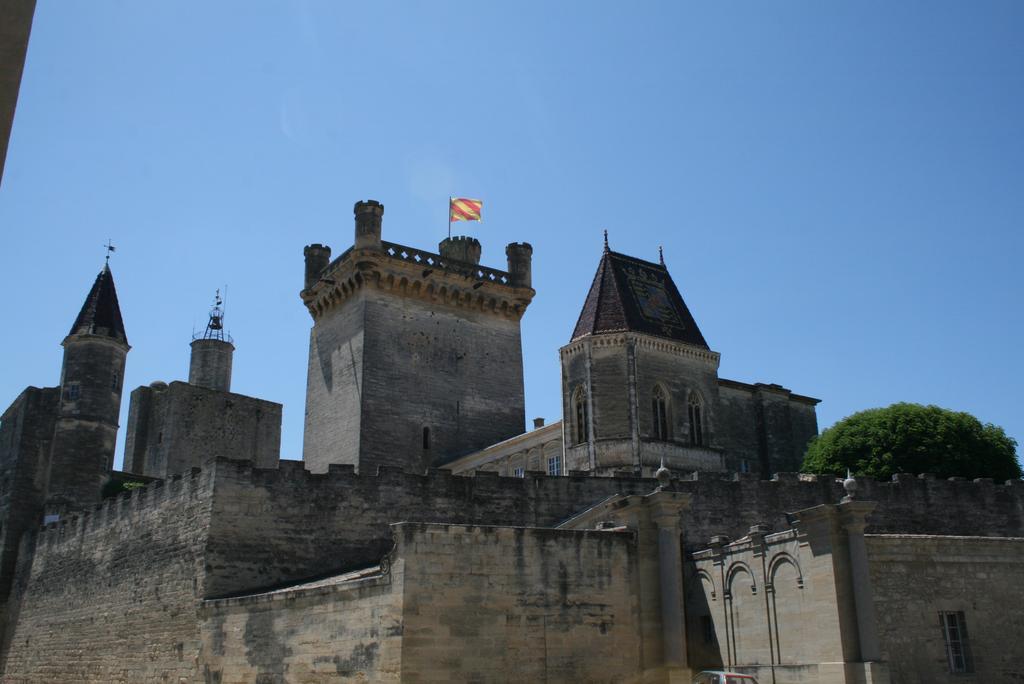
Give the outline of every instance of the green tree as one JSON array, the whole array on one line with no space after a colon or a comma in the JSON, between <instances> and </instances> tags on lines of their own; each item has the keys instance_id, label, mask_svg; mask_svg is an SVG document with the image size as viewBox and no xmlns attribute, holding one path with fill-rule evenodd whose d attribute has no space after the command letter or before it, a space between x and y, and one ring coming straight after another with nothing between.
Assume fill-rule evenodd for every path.
<instances>
[{"instance_id":1,"label":"green tree","mask_svg":"<svg viewBox=\"0 0 1024 684\"><path fill-rule=\"evenodd\" d=\"M961 476L966 478L989 477L999 482L1023 476L1016 455L1016 441L1005 434L1001 427L982 423L972 415L932 406L898 402L888 407L865 410L847 417L824 431L809 444L802 468L804 472L843 475L849 469L854 474L888 480L895 473L933 473L941 477Z\"/></svg>"}]
</instances>

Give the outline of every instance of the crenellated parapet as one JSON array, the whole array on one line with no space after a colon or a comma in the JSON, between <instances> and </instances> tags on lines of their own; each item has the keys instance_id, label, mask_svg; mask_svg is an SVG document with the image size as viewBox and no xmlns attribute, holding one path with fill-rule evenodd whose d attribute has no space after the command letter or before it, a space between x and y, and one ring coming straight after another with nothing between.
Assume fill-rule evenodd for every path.
<instances>
[{"instance_id":1,"label":"crenellated parapet","mask_svg":"<svg viewBox=\"0 0 1024 684\"><path fill-rule=\"evenodd\" d=\"M469 308L519 320L523 316L535 292L530 287L514 287L507 272L443 257L439 254L390 242L381 242L381 249L350 250L324 270L319 279L301 293L303 301L314 320L346 301L364 288L371 287L450 306Z\"/></svg>"}]
</instances>

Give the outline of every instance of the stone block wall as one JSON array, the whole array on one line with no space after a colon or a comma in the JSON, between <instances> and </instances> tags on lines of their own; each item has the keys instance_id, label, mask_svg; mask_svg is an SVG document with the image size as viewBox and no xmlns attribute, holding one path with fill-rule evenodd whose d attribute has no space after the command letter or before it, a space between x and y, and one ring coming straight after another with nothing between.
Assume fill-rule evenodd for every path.
<instances>
[{"instance_id":1,"label":"stone block wall","mask_svg":"<svg viewBox=\"0 0 1024 684\"><path fill-rule=\"evenodd\" d=\"M1018 608L1024 604L1024 538L941 537L906 535L868 535L866 539L870 561L870 570L883 657L889 662L893 684L914 684L973 681L982 682L1007 682L1024 680L1024 625ZM945 640L939 612L963 612L971 673L952 673L947 660Z\"/></svg>"},{"instance_id":2,"label":"stone block wall","mask_svg":"<svg viewBox=\"0 0 1024 684\"><path fill-rule=\"evenodd\" d=\"M522 433L525 427L525 407L519 318L479 309L461 302L431 301L393 291L367 289L364 362L362 383L361 462L373 469L379 464L422 470Z\"/></svg>"},{"instance_id":3,"label":"stone block wall","mask_svg":"<svg viewBox=\"0 0 1024 684\"><path fill-rule=\"evenodd\" d=\"M17 579L8 610L12 626L3 663L3 682L114 681L193 681L200 642L197 608L204 574L203 553L209 521L213 471L150 485L108 501L93 512L51 524L37 533L34 556L27 550L31 563Z\"/></svg>"},{"instance_id":4,"label":"stone block wall","mask_svg":"<svg viewBox=\"0 0 1024 684\"><path fill-rule=\"evenodd\" d=\"M11 588L23 535L35 530L42 520L50 450L59 399L59 388L38 388L30 387L25 389L0 418L0 615L2 615ZM5 628L0 624L0 645Z\"/></svg>"},{"instance_id":5,"label":"stone block wall","mask_svg":"<svg viewBox=\"0 0 1024 684\"><path fill-rule=\"evenodd\" d=\"M418 475L388 469L375 476L355 474L351 468L335 465L328 474L310 474L300 462L282 461L279 469L261 470L239 462L218 460L213 520L210 535L210 571L207 577L208 598L309 578L377 562L391 546L390 524L401 521L552 527L615 494L647 494L658 485L655 480L630 478L550 477L531 473L524 478L506 478L482 472L473 477L460 477L441 470ZM891 483L862 482L863 498L880 503L869 520L869 531L944 534L974 529L979 534L1017 534L1024 526L1024 487L903 478ZM694 498L682 521L683 541L688 549L704 548L713 534L742 537L752 525L767 524L772 531L788 529L787 513L839 501L845 492L833 478L801 479L795 474L768 481L700 474L699 479L676 481L674 487Z\"/></svg>"},{"instance_id":6,"label":"stone block wall","mask_svg":"<svg viewBox=\"0 0 1024 684\"><path fill-rule=\"evenodd\" d=\"M396 525L396 557L404 559L404 626L402 642L402 682L505 681L513 676L517 681L556 682L619 682L635 680L641 669L637 563L635 543L632 533L414 524Z\"/></svg>"},{"instance_id":7,"label":"stone block wall","mask_svg":"<svg viewBox=\"0 0 1024 684\"><path fill-rule=\"evenodd\" d=\"M203 645L196 679L211 684L249 684L253 682L401 682L402 634L403 561L399 558L389 572L356 579L339 578L274 592L229 599L205 601L200 612Z\"/></svg>"},{"instance_id":8,"label":"stone block wall","mask_svg":"<svg viewBox=\"0 0 1024 684\"><path fill-rule=\"evenodd\" d=\"M233 459L251 461L259 467L273 468L279 458L282 405L238 394L201 387L182 382L173 382L168 385L158 384L138 388L132 392L125 449L126 470L133 473L162 478L184 473L195 467L199 467L213 455Z\"/></svg>"}]
</instances>

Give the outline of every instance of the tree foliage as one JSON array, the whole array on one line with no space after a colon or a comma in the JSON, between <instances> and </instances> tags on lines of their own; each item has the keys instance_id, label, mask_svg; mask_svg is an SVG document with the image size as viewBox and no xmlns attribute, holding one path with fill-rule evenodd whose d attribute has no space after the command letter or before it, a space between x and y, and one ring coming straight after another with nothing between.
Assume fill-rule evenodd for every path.
<instances>
[{"instance_id":1,"label":"tree foliage","mask_svg":"<svg viewBox=\"0 0 1024 684\"><path fill-rule=\"evenodd\" d=\"M990 424L983 424L974 416L937 407L908 403L897 403L885 408L868 409L849 416L824 431L809 444L802 467L804 472L843 475L849 469L854 474L886 480L896 473L933 473L940 477L992 478L998 482L1021 477L1022 471L1016 457L1016 441L1005 434L1003 428Z\"/></svg>"}]
</instances>

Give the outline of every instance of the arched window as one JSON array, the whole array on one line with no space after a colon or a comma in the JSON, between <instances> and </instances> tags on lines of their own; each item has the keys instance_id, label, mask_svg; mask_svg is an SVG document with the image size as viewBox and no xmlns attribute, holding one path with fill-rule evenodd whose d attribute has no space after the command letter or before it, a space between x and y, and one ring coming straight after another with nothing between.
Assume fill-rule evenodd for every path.
<instances>
[{"instance_id":1,"label":"arched window","mask_svg":"<svg viewBox=\"0 0 1024 684\"><path fill-rule=\"evenodd\" d=\"M430 427L423 427L422 432L422 449L430 449Z\"/></svg>"},{"instance_id":2,"label":"arched window","mask_svg":"<svg viewBox=\"0 0 1024 684\"><path fill-rule=\"evenodd\" d=\"M688 405L689 431L690 443L694 446L700 446L704 445L704 434L702 402L699 396L695 393L691 393Z\"/></svg>"},{"instance_id":3,"label":"arched window","mask_svg":"<svg viewBox=\"0 0 1024 684\"><path fill-rule=\"evenodd\" d=\"M670 438L668 418L668 397L663 387L660 384L655 386L652 395L653 438L657 440L666 441Z\"/></svg>"},{"instance_id":4,"label":"arched window","mask_svg":"<svg viewBox=\"0 0 1024 684\"><path fill-rule=\"evenodd\" d=\"M581 444L587 442L588 430L588 414L586 397L582 385L576 389L573 395L573 435L575 444Z\"/></svg>"}]
</instances>

